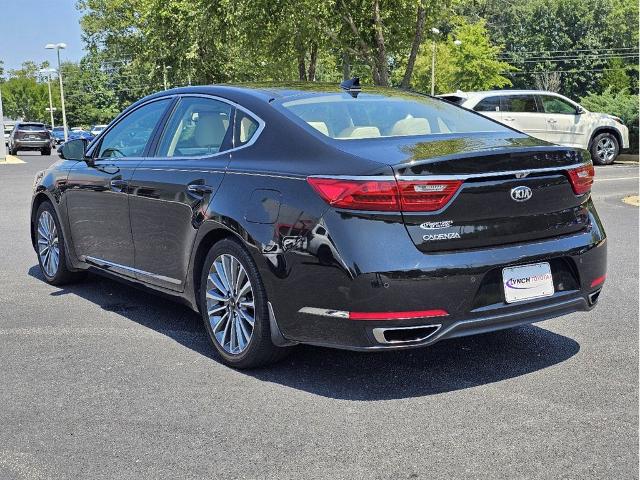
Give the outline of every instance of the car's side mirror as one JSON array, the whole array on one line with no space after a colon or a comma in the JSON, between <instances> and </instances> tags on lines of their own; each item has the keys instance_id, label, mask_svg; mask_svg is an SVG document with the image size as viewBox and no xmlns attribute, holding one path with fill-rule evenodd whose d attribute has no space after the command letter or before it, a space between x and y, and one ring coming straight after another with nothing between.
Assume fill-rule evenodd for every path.
<instances>
[{"instance_id":1,"label":"car's side mirror","mask_svg":"<svg viewBox=\"0 0 640 480\"><path fill-rule=\"evenodd\" d=\"M583 107L579 106L577 106L576 109L576 114L579 115L585 113L586 111Z\"/></svg>"},{"instance_id":2,"label":"car's side mirror","mask_svg":"<svg viewBox=\"0 0 640 480\"><path fill-rule=\"evenodd\" d=\"M60 147L59 152L60 157L64 159L70 160L83 161L87 161L86 153L88 142L86 139L74 139L66 142Z\"/></svg>"}]
</instances>

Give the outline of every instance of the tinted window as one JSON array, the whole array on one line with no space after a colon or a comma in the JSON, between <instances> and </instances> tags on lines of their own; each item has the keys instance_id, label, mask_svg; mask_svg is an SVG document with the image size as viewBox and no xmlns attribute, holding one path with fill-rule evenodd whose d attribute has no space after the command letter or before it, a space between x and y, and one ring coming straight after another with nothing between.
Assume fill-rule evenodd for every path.
<instances>
[{"instance_id":1,"label":"tinted window","mask_svg":"<svg viewBox=\"0 0 640 480\"><path fill-rule=\"evenodd\" d=\"M249 115L237 109L236 116L236 131L235 146L241 146L249 142L256 133L259 127L259 123Z\"/></svg>"},{"instance_id":2,"label":"tinted window","mask_svg":"<svg viewBox=\"0 0 640 480\"><path fill-rule=\"evenodd\" d=\"M188 156L203 156L218 153L222 149L225 137L230 124L232 106L228 104L217 100L197 97L188 97L181 100L178 106L171 116L163 133L159 146L157 156L167 157Z\"/></svg>"},{"instance_id":3,"label":"tinted window","mask_svg":"<svg viewBox=\"0 0 640 480\"><path fill-rule=\"evenodd\" d=\"M483 112L486 111L500 111L500 96L494 96L492 97L488 97L480 101L474 108L475 111Z\"/></svg>"},{"instance_id":4,"label":"tinted window","mask_svg":"<svg viewBox=\"0 0 640 480\"><path fill-rule=\"evenodd\" d=\"M98 158L125 157L138 157L142 155L153 131L170 101L169 99L163 99L143 106L135 110L121 120L104 136L99 149Z\"/></svg>"},{"instance_id":5,"label":"tinted window","mask_svg":"<svg viewBox=\"0 0 640 480\"><path fill-rule=\"evenodd\" d=\"M30 123L28 124L19 124L17 127L18 130L25 131L40 131L45 130L45 128L44 124Z\"/></svg>"},{"instance_id":6,"label":"tinted window","mask_svg":"<svg viewBox=\"0 0 640 480\"><path fill-rule=\"evenodd\" d=\"M500 106L502 111L515 112L538 112L538 111L534 95L508 95L502 97L501 105Z\"/></svg>"},{"instance_id":7,"label":"tinted window","mask_svg":"<svg viewBox=\"0 0 640 480\"><path fill-rule=\"evenodd\" d=\"M392 137L418 135L428 135L448 133L464 133L494 131L505 131L505 127L466 110L429 97L409 94L388 96L384 95L362 93L355 99L345 93L312 96L284 102L281 106L303 120L311 127L329 137L339 139L356 139L380 137Z\"/></svg>"},{"instance_id":8,"label":"tinted window","mask_svg":"<svg viewBox=\"0 0 640 480\"><path fill-rule=\"evenodd\" d=\"M564 114L576 114L576 107L570 103L558 97L545 95L540 96L545 113Z\"/></svg>"}]
</instances>

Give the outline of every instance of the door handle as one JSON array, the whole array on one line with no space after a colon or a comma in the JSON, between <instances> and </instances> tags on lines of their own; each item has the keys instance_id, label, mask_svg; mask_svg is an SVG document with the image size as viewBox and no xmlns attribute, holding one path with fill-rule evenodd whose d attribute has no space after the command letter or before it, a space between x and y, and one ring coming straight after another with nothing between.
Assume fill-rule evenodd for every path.
<instances>
[{"instance_id":1,"label":"door handle","mask_svg":"<svg viewBox=\"0 0 640 480\"><path fill-rule=\"evenodd\" d=\"M548 119L548 121L547 119L548 123L554 124L557 123L557 120L553 119Z\"/></svg>"},{"instance_id":2,"label":"door handle","mask_svg":"<svg viewBox=\"0 0 640 480\"><path fill-rule=\"evenodd\" d=\"M513 121L516 119L512 117L508 117L503 119L506 121Z\"/></svg>"},{"instance_id":3,"label":"door handle","mask_svg":"<svg viewBox=\"0 0 640 480\"><path fill-rule=\"evenodd\" d=\"M187 188L188 191L199 195L202 196L213 193L214 189L214 188L208 185L193 184L189 184Z\"/></svg>"},{"instance_id":4,"label":"door handle","mask_svg":"<svg viewBox=\"0 0 640 480\"><path fill-rule=\"evenodd\" d=\"M110 184L113 189L120 190L120 191L124 190L128 186L128 182L124 180L111 180Z\"/></svg>"}]
</instances>

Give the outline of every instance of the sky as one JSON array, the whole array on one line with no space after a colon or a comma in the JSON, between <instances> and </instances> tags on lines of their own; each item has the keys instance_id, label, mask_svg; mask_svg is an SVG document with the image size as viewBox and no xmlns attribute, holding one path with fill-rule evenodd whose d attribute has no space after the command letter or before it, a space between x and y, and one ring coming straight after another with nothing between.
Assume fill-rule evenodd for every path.
<instances>
[{"instance_id":1,"label":"sky","mask_svg":"<svg viewBox=\"0 0 640 480\"><path fill-rule=\"evenodd\" d=\"M57 62L54 50L47 50L43 47L48 43L67 43L67 48L61 51L61 61L78 61L84 55L79 22L81 15L75 8L76 0L0 0L0 60L4 61L5 71L19 68L24 61L32 60L38 63L48 60L54 68Z\"/></svg>"}]
</instances>

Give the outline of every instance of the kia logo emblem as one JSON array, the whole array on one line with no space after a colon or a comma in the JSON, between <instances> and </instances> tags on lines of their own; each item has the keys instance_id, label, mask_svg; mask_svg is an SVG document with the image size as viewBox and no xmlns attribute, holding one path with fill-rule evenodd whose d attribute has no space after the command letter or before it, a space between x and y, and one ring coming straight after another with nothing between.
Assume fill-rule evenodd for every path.
<instances>
[{"instance_id":1,"label":"kia logo emblem","mask_svg":"<svg viewBox=\"0 0 640 480\"><path fill-rule=\"evenodd\" d=\"M532 196L532 191L529 187L523 186L519 186L514 188L510 192L511 198L515 201L519 202L523 202L529 200Z\"/></svg>"}]
</instances>

